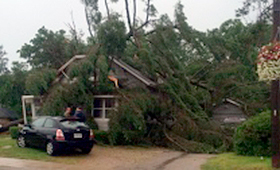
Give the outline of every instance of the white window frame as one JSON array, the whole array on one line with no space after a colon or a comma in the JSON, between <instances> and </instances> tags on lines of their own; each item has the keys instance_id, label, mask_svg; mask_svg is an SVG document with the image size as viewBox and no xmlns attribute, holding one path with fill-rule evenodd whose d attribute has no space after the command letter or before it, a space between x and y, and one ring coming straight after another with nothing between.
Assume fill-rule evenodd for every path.
<instances>
[{"instance_id":1,"label":"white window frame","mask_svg":"<svg viewBox=\"0 0 280 170\"><path fill-rule=\"evenodd\" d=\"M94 100L97 99L101 99L102 103L102 106L100 108L96 108L94 105L94 101L93 100L92 111L92 115L94 118L95 119L109 119L106 116L106 111L110 110L114 110L116 109L118 105L118 101L117 99L118 97L114 95L96 95L94 96ZM106 99L115 99L115 106L113 107L106 107ZM97 110L101 110L101 117L94 117L94 111Z\"/></svg>"}]
</instances>

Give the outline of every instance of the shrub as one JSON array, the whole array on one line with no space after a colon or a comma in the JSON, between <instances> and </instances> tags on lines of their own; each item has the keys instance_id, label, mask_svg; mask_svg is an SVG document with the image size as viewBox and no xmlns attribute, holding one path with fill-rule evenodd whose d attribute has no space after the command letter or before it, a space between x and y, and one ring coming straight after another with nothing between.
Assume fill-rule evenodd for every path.
<instances>
[{"instance_id":1,"label":"shrub","mask_svg":"<svg viewBox=\"0 0 280 170\"><path fill-rule=\"evenodd\" d=\"M95 136L95 140L99 143L105 144L109 144L108 132L104 131L96 130L94 132Z\"/></svg>"},{"instance_id":2,"label":"shrub","mask_svg":"<svg viewBox=\"0 0 280 170\"><path fill-rule=\"evenodd\" d=\"M270 111L265 111L267 112L263 112L257 116L255 116L245 122L240 126L237 128L234 137L234 149L236 153L241 155L262 156L271 156L271 120Z\"/></svg>"},{"instance_id":3,"label":"shrub","mask_svg":"<svg viewBox=\"0 0 280 170\"><path fill-rule=\"evenodd\" d=\"M20 128L15 126L13 126L9 128L9 131L12 139L17 139L17 136L18 138Z\"/></svg>"},{"instance_id":4,"label":"shrub","mask_svg":"<svg viewBox=\"0 0 280 170\"><path fill-rule=\"evenodd\" d=\"M98 126L93 117L89 117L88 119L87 117L86 124L92 129L93 129L97 130L98 128Z\"/></svg>"}]
</instances>

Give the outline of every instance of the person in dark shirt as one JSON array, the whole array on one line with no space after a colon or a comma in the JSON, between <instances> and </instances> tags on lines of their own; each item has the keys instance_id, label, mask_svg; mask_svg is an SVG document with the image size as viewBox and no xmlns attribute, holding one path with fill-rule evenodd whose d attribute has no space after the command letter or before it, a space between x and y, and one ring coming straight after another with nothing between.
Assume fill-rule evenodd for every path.
<instances>
[{"instance_id":1,"label":"person in dark shirt","mask_svg":"<svg viewBox=\"0 0 280 170\"><path fill-rule=\"evenodd\" d=\"M78 108L77 106L74 116L80 118L81 121L84 122L86 121L86 118L81 107L79 106Z\"/></svg>"}]
</instances>

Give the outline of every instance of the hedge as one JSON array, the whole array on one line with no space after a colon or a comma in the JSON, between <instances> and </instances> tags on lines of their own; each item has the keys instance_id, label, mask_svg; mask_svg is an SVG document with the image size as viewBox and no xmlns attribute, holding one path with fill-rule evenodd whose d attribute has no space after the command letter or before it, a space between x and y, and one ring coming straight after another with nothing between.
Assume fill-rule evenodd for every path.
<instances>
[{"instance_id":1,"label":"hedge","mask_svg":"<svg viewBox=\"0 0 280 170\"><path fill-rule=\"evenodd\" d=\"M18 138L20 128L16 126L11 126L13 127L9 127L9 131L12 139L17 139L17 136Z\"/></svg>"},{"instance_id":2,"label":"hedge","mask_svg":"<svg viewBox=\"0 0 280 170\"><path fill-rule=\"evenodd\" d=\"M267 111L251 118L242 124L242 125L237 128L234 137L234 149L236 153L241 155L258 156L271 156L271 111Z\"/></svg>"}]
</instances>

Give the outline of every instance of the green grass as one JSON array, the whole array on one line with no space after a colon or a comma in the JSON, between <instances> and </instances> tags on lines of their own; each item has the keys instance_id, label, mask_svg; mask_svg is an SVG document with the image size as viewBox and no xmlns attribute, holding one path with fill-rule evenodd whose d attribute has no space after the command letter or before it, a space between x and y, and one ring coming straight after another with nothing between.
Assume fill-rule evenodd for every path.
<instances>
[{"instance_id":1,"label":"green grass","mask_svg":"<svg viewBox=\"0 0 280 170\"><path fill-rule=\"evenodd\" d=\"M21 148L17 146L16 141L9 136L11 135L0 135L0 157L6 157L24 159L28 159L45 161L52 162L57 162L69 164L75 164L77 163L87 155L78 154L74 154L58 156L53 157L48 155L47 154L43 149L25 148Z\"/></svg>"},{"instance_id":2,"label":"green grass","mask_svg":"<svg viewBox=\"0 0 280 170\"><path fill-rule=\"evenodd\" d=\"M202 170L270 170L274 169L271 167L271 158L264 157L262 160L261 157L241 156L239 156L233 153L226 153L224 154L219 154L217 157L209 159L206 164L205 163L202 167Z\"/></svg>"}]
</instances>

